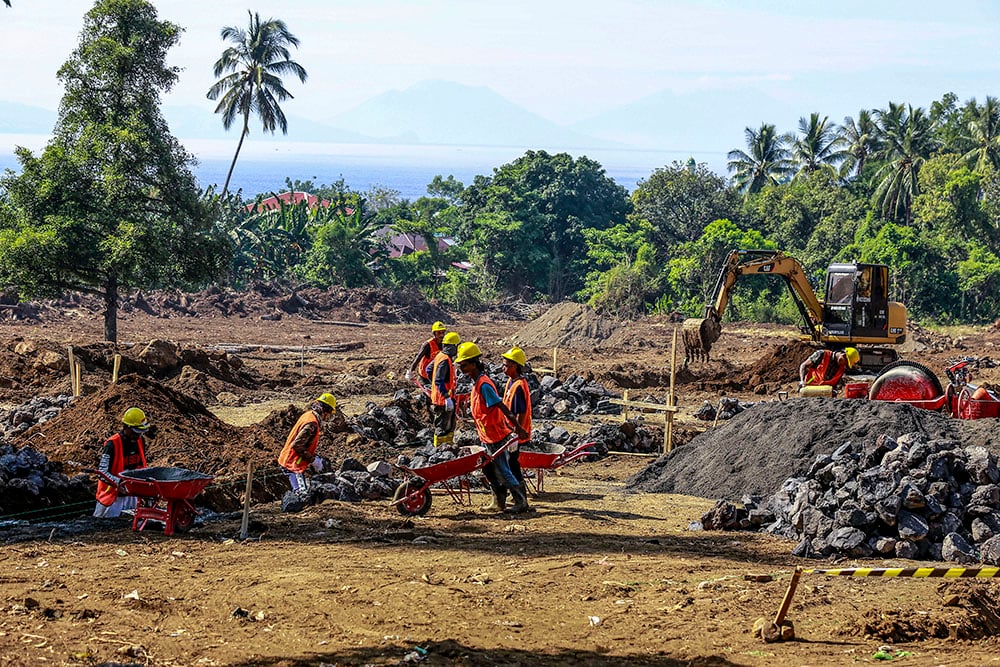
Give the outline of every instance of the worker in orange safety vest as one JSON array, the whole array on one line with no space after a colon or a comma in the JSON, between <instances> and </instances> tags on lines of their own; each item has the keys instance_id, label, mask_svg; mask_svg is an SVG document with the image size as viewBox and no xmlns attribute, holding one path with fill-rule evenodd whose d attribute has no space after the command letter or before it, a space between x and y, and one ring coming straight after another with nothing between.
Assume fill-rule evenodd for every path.
<instances>
[{"instance_id":1,"label":"worker in orange safety vest","mask_svg":"<svg viewBox=\"0 0 1000 667\"><path fill-rule=\"evenodd\" d=\"M518 438L518 442L508 447L507 451L509 468L519 484L524 485L524 477L519 461L520 447L530 442L532 427L532 408L530 390L524 370L527 363L526 356L522 349L515 346L502 355L504 362L504 374L508 377L502 401L527 434ZM507 498L507 489L501 486L494 495L493 501L480 509L484 511L504 511Z\"/></svg>"},{"instance_id":2,"label":"worker in orange safety vest","mask_svg":"<svg viewBox=\"0 0 1000 667\"><path fill-rule=\"evenodd\" d=\"M799 371L800 379L799 386L836 386L848 368L853 368L858 362L860 358L859 351L851 346L842 350L818 350L808 357L800 366Z\"/></svg>"},{"instance_id":3,"label":"worker in orange safety vest","mask_svg":"<svg viewBox=\"0 0 1000 667\"><path fill-rule=\"evenodd\" d=\"M148 467L145 446L147 437L152 437L155 430L149 423L143 411L137 407L129 407L122 416L122 430L105 441L97 469L112 479L115 485L100 479L97 484L95 517L104 518L114 518L120 516L123 511L136 509L136 497L119 494L117 483L121 472Z\"/></svg>"},{"instance_id":4,"label":"worker in orange safety vest","mask_svg":"<svg viewBox=\"0 0 1000 667\"><path fill-rule=\"evenodd\" d=\"M312 403L309 410L303 413L292 428L278 457L278 463L285 471L293 491L306 500L309 494L308 482L303 474L310 467L317 472L321 472L325 464L324 460L316 455L321 431L321 424L332 416L336 410L337 404L335 397L329 393L324 393Z\"/></svg>"},{"instance_id":5,"label":"worker in orange safety vest","mask_svg":"<svg viewBox=\"0 0 1000 667\"><path fill-rule=\"evenodd\" d=\"M431 380L429 369L430 364L441 350L442 342L446 332L446 325L440 321L435 321L431 327L432 337L423 343L405 374L406 381L412 381L415 372L421 385L427 387Z\"/></svg>"},{"instance_id":6,"label":"worker in orange safety vest","mask_svg":"<svg viewBox=\"0 0 1000 667\"><path fill-rule=\"evenodd\" d=\"M455 391L457 384L457 375L453 360L457 353L460 337L457 332L447 332L442 340L442 348L431 362L431 377L430 398L434 429L434 446L445 446L452 444L457 423L455 407Z\"/></svg>"}]
</instances>

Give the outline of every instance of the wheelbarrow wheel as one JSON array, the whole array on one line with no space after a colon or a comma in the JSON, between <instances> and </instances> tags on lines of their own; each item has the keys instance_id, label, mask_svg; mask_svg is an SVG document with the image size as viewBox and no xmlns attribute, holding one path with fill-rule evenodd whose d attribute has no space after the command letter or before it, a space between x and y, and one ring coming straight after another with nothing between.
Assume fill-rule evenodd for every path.
<instances>
[{"instance_id":1,"label":"wheelbarrow wheel","mask_svg":"<svg viewBox=\"0 0 1000 667\"><path fill-rule=\"evenodd\" d=\"M193 525L196 515L195 509L186 504L178 504L174 509L172 513L175 532L187 532Z\"/></svg>"},{"instance_id":2,"label":"wheelbarrow wheel","mask_svg":"<svg viewBox=\"0 0 1000 667\"><path fill-rule=\"evenodd\" d=\"M405 516L425 515L431 507L432 498L430 488L422 488L424 483L417 480L409 480L400 484L394 493L393 500L398 511Z\"/></svg>"}]
</instances>

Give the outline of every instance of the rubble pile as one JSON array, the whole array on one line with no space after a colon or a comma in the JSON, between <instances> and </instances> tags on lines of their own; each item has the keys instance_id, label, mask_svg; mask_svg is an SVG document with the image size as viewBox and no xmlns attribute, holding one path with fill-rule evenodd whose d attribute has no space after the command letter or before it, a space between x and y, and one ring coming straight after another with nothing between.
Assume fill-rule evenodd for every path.
<instances>
[{"instance_id":1,"label":"rubble pile","mask_svg":"<svg viewBox=\"0 0 1000 667\"><path fill-rule=\"evenodd\" d=\"M289 491L282 497L282 512L297 512L309 505L331 500L356 503L365 500L378 500L392 497L400 481L392 477L393 467L382 460L366 465L351 457L345 459L337 471L322 472L311 477L308 495L303 495Z\"/></svg>"},{"instance_id":2,"label":"rubble pile","mask_svg":"<svg viewBox=\"0 0 1000 667\"><path fill-rule=\"evenodd\" d=\"M47 508L63 508L69 504L93 500L94 494L89 481L84 474L68 478L63 472L60 464L48 460L46 456L28 445L18 450L11 444L0 445L0 514L8 519L17 519L19 514L25 514L25 518L45 518Z\"/></svg>"},{"instance_id":3,"label":"rubble pile","mask_svg":"<svg viewBox=\"0 0 1000 667\"><path fill-rule=\"evenodd\" d=\"M737 398L724 397L720 399L718 407L707 401L696 411L693 414L694 417L703 421L726 420L731 419L748 408L752 404L740 402Z\"/></svg>"},{"instance_id":4,"label":"rubble pile","mask_svg":"<svg viewBox=\"0 0 1000 667\"><path fill-rule=\"evenodd\" d=\"M545 375L539 379L534 375L528 375L531 392L534 419L546 419L574 420L578 417L587 414L619 414L621 407L611 404L608 399L617 396L599 383L577 375L571 375L563 382L553 376Z\"/></svg>"},{"instance_id":5,"label":"rubble pile","mask_svg":"<svg viewBox=\"0 0 1000 667\"><path fill-rule=\"evenodd\" d=\"M431 441L433 432L418 414L419 410L407 390L398 390L389 404L381 407L372 402L366 403L365 412L352 418L351 423L354 432L370 440L392 443L398 446L405 446L417 441Z\"/></svg>"},{"instance_id":6,"label":"rubble pile","mask_svg":"<svg viewBox=\"0 0 1000 667\"><path fill-rule=\"evenodd\" d=\"M884 557L941 560L963 563L1000 563L1000 475L995 454L980 446L963 446L953 440L928 438L926 434L915 432L894 439L883 434L862 445L846 443L832 453L818 456L804 476L788 478L776 494L760 506L753 502L741 509L722 501L701 519L704 528L721 529L745 527L796 539L798 543L792 554L804 557L846 556L852 558Z\"/></svg>"},{"instance_id":7,"label":"rubble pile","mask_svg":"<svg viewBox=\"0 0 1000 667\"><path fill-rule=\"evenodd\" d=\"M12 439L36 425L43 424L58 415L60 411L72 403L73 397L64 393L53 397L36 397L23 404L6 410L0 408L0 441Z\"/></svg>"}]
</instances>

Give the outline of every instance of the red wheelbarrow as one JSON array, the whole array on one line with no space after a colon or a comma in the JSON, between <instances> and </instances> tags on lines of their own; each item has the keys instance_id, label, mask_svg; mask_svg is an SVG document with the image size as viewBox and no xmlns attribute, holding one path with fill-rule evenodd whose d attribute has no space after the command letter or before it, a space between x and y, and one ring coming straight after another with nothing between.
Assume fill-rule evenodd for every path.
<instances>
[{"instance_id":1,"label":"red wheelbarrow","mask_svg":"<svg viewBox=\"0 0 1000 667\"><path fill-rule=\"evenodd\" d=\"M420 468L411 468L399 465L395 466L412 477L399 485L394 494L393 503L402 515L424 515L429 511L432 501L431 487L439 483L457 504L464 506L472 506L472 498L468 475L483 468L501 453L505 451L509 443L506 443L492 455L482 446L467 447L470 453L451 460ZM453 486L450 482L457 479L457 483Z\"/></svg>"},{"instance_id":2,"label":"red wheelbarrow","mask_svg":"<svg viewBox=\"0 0 1000 667\"><path fill-rule=\"evenodd\" d=\"M150 519L164 523L164 535L171 536L175 531L184 532L190 529L198 513L191 501L214 480L214 476L176 467L150 467L120 472L119 481L115 483L114 478L98 470L89 470L108 484L117 488L119 493L137 498L132 527L134 531L142 531Z\"/></svg>"},{"instance_id":3,"label":"red wheelbarrow","mask_svg":"<svg viewBox=\"0 0 1000 667\"><path fill-rule=\"evenodd\" d=\"M586 442L569 451L562 445L546 443L539 445L531 445L535 447L541 446L542 450L532 449L521 449L518 458L522 471L531 469L535 470L535 481L526 477L525 481L537 495L544 492L544 476L546 470L554 470L576 460L593 453L589 450L595 446L596 442Z\"/></svg>"}]
</instances>

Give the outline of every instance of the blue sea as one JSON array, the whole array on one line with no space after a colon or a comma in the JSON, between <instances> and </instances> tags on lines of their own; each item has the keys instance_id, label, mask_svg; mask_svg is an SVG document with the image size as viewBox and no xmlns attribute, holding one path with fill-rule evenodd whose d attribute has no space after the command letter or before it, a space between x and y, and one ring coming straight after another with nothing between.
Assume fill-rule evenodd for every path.
<instances>
[{"instance_id":1,"label":"blue sea","mask_svg":"<svg viewBox=\"0 0 1000 667\"><path fill-rule=\"evenodd\" d=\"M317 186L331 184L342 178L352 190L362 192L377 186L397 191L401 197L412 201L427 194L426 187L436 175L453 176L465 185L471 184L477 175L490 176L494 169L523 155L527 149L498 147L301 143L247 140L235 168L230 186L231 191L241 190L245 198L285 190L285 178L302 181L311 180ZM586 156L602 165L607 176L630 192L657 168L668 166L674 161L686 161L691 155L660 151L588 149L566 149L547 152L567 152L575 158ZM236 143L211 140L182 141L186 148L199 159L194 171L201 187L216 184L220 190L231 162ZM13 154L13 145L23 145L38 153L48 138L34 135L1 135L0 140L0 169L19 169Z\"/></svg>"}]
</instances>

